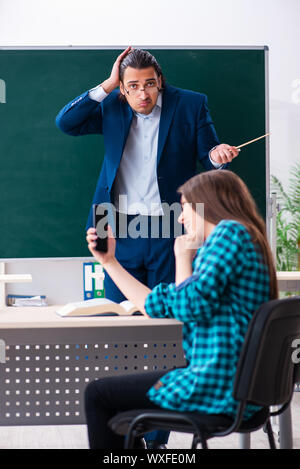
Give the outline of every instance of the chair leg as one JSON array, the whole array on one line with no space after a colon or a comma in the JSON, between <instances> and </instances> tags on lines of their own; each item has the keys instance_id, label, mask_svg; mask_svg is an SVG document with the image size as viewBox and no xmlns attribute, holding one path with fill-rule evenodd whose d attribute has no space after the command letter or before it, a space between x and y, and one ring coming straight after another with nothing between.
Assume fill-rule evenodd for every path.
<instances>
[{"instance_id":1,"label":"chair leg","mask_svg":"<svg viewBox=\"0 0 300 469\"><path fill-rule=\"evenodd\" d=\"M201 435L194 434L193 437L192 446L191 444L191 449L197 449L198 442L199 443L200 443L202 447L202 449L208 449L207 440Z\"/></svg>"},{"instance_id":2,"label":"chair leg","mask_svg":"<svg viewBox=\"0 0 300 469\"><path fill-rule=\"evenodd\" d=\"M127 434L125 438L124 447L124 449L133 449L134 447L135 440L136 436L136 433L134 429L132 429L132 431Z\"/></svg>"},{"instance_id":3,"label":"chair leg","mask_svg":"<svg viewBox=\"0 0 300 469\"><path fill-rule=\"evenodd\" d=\"M191 449L197 449L197 446L199 442L199 438L197 434L193 434L193 438L192 442Z\"/></svg>"},{"instance_id":4,"label":"chair leg","mask_svg":"<svg viewBox=\"0 0 300 469\"><path fill-rule=\"evenodd\" d=\"M271 449L277 449L274 437L272 426L269 418L265 425L266 430L267 432L270 448Z\"/></svg>"},{"instance_id":5,"label":"chair leg","mask_svg":"<svg viewBox=\"0 0 300 469\"><path fill-rule=\"evenodd\" d=\"M206 439L202 437L201 440L202 449L208 449L207 441Z\"/></svg>"}]
</instances>

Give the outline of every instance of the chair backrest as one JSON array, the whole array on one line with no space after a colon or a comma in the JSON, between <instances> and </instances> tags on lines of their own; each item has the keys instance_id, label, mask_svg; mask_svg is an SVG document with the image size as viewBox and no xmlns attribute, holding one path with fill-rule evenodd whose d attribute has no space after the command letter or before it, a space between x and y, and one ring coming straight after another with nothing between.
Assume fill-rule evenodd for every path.
<instances>
[{"instance_id":1,"label":"chair backrest","mask_svg":"<svg viewBox=\"0 0 300 469\"><path fill-rule=\"evenodd\" d=\"M300 296L265 302L255 313L249 325L244 344L238 364L234 387L234 397L238 400L250 402L266 407L286 403L292 396L294 385L300 378L300 364L295 363L295 339L300 339Z\"/></svg>"}]
</instances>

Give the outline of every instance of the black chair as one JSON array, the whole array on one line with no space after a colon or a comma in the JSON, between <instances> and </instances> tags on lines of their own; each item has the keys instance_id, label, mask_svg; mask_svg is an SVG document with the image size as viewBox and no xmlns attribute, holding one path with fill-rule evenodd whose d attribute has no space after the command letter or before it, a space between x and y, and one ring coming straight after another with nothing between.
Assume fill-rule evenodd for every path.
<instances>
[{"instance_id":1,"label":"black chair","mask_svg":"<svg viewBox=\"0 0 300 469\"><path fill-rule=\"evenodd\" d=\"M234 421L227 416L192 413L182 413L163 409L159 410L139 409L119 413L109 421L109 426L115 433L126 436L124 448L133 448L136 438L141 438L145 433L160 429L162 430L189 433L194 434L191 449L195 449L200 442L203 448L207 448L207 440L213 437L219 437L228 435L233 432L248 433L255 431L263 427L267 434L271 450L276 448L270 418L283 412L290 404L293 394L295 383L300 381L300 365L292 359L292 355L295 350L293 341L300 338L300 296L266 302L255 313L249 325L236 372L233 395L238 402L238 411ZM259 405L263 408L247 421L243 421L244 410L247 403ZM272 412L270 408L275 406L280 409Z\"/></svg>"}]
</instances>

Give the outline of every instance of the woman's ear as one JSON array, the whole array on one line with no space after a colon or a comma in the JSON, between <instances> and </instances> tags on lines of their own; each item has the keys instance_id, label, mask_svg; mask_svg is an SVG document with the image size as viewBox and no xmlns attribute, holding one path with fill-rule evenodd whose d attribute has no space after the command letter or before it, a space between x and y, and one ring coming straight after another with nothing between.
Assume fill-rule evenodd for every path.
<instances>
[{"instance_id":1,"label":"woman's ear","mask_svg":"<svg viewBox=\"0 0 300 469\"><path fill-rule=\"evenodd\" d=\"M182 211L178 217L177 221L179 222L177 223L183 224L183 209Z\"/></svg>"}]
</instances>

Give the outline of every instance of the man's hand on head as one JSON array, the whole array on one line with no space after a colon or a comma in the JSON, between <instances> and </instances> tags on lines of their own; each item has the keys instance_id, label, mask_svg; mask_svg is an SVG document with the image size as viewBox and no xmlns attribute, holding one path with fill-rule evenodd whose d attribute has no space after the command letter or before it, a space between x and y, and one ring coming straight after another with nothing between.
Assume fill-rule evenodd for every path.
<instances>
[{"instance_id":1,"label":"man's hand on head","mask_svg":"<svg viewBox=\"0 0 300 469\"><path fill-rule=\"evenodd\" d=\"M112 68L110 77L101 84L102 87L105 92L109 94L112 91L117 87L118 87L120 82L119 77L119 70L120 64L125 57L133 50L131 46L129 46L119 55L114 63Z\"/></svg>"}]
</instances>

